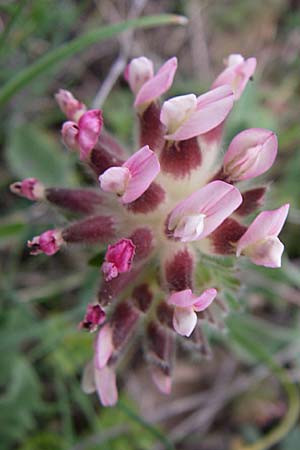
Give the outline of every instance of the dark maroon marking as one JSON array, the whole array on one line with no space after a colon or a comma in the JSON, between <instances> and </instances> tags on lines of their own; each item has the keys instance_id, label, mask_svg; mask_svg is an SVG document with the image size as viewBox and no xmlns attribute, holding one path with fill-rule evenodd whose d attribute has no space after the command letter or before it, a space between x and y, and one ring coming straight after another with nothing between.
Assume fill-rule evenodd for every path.
<instances>
[{"instance_id":1,"label":"dark maroon marking","mask_svg":"<svg viewBox=\"0 0 300 450\"><path fill-rule=\"evenodd\" d=\"M166 363L170 361L173 348L173 342L172 335L169 330L163 327L156 322L152 322L148 325L147 332L147 339L149 350L153 352L160 360Z\"/></svg>"},{"instance_id":2,"label":"dark maroon marking","mask_svg":"<svg viewBox=\"0 0 300 450\"><path fill-rule=\"evenodd\" d=\"M214 251L219 254L232 254L235 252L234 247L232 244L237 242L246 231L247 227L239 223L233 219L228 218L224 222L212 233L211 233L209 237L213 243Z\"/></svg>"},{"instance_id":3,"label":"dark maroon marking","mask_svg":"<svg viewBox=\"0 0 300 450\"><path fill-rule=\"evenodd\" d=\"M105 306L112 302L120 293L130 285L133 285L136 280L142 269L141 267L137 269L133 269L129 272L120 274L115 278L109 281L103 280L98 293L98 301L100 305Z\"/></svg>"},{"instance_id":4,"label":"dark maroon marking","mask_svg":"<svg viewBox=\"0 0 300 450\"><path fill-rule=\"evenodd\" d=\"M153 235L150 229L145 227L146 228L139 228L134 231L129 237L132 241L136 247L135 250L134 262L136 262L149 256L153 248Z\"/></svg>"},{"instance_id":5,"label":"dark maroon marking","mask_svg":"<svg viewBox=\"0 0 300 450\"><path fill-rule=\"evenodd\" d=\"M177 252L171 259L166 262L165 269L165 274L168 287L169 291L179 291L187 289L192 289L192 279L194 263L191 255L186 248Z\"/></svg>"},{"instance_id":6,"label":"dark maroon marking","mask_svg":"<svg viewBox=\"0 0 300 450\"><path fill-rule=\"evenodd\" d=\"M143 214L149 213L153 211L164 201L165 197L165 192L163 188L158 184L153 182L149 187L138 199L133 202L126 205L128 210L133 213L145 213Z\"/></svg>"},{"instance_id":7,"label":"dark maroon marking","mask_svg":"<svg viewBox=\"0 0 300 450\"><path fill-rule=\"evenodd\" d=\"M153 295L149 287L146 283L144 283L135 287L133 291L132 296L138 309L142 311L142 312L146 312L149 308L151 304L153 297Z\"/></svg>"},{"instance_id":8,"label":"dark maroon marking","mask_svg":"<svg viewBox=\"0 0 300 450\"><path fill-rule=\"evenodd\" d=\"M75 223L69 226L63 230L62 235L63 238L66 242L75 243L81 242L86 243L106 243L109 239L113 238L115 234L114 227L114 222L112 217L106 216L95 216Z\"/></svg>"},{"instance_id":9,"label":"dark maroon marking","mask_svg":"<svg viewBox=\"0 0 300 450\"><path fill-rule=\"evenodd\" d=\"M147 109L139 116L140 128L140 147L148 145L152 151L159 152L164 145L165 140L164 137L166 130L164 126L160 121L160 109L159 105L155 103L151 103Z\"/></svg>"},{"instance_id":10,"label":"dark maroon marking","mask_svg":"<svg viewBox=\"0 0 300 450\"><path fill-rule=\"evenodd\" d=\"M98 193L92 190L76 189L52 188L47 188L45 192L46 197L49 202L57 206L68 210L77 213L87 214L91 214L95 212L96 207L102 204L103 200L102 196Z\"/></svg>"},{"instance_id":11,"label":"dark maroon marking","mask_svg":"<svg viewBox=\"0 0 300 450\"><path fill-rule=\"evenodd\" d=\"M194 170L201 165L202 157L200 148L198 143L197 138L192 138L187 140L182 141L166 142L164 146L160 155L160 160L161 170L176 177L182 178L189 175L193 169Z\"/></svg>"},{"instance_id":12,"label":"dark maroon marking","mask_svg":"<svg viewBox=\"0 0 300 450\"><path fill-rule=\"evenodd\" d=\"M96 175L97 176L101 175L104 171L111 167L115 166L119 166L123 164L123 160L120 159L114 155L104 148L101 148L97 142L96 147L92 150L90 156L89 165Z\"/></svg>"},{"instance_id":13,"label":"dark maroon marking","mask_svg":"<svg viewBox=\"0 0 300 450\"><path fill-rule=\"evenodd\" d=\"M157 317L160 323L167 326L173 330L173 317L174 307L169 305L165 302L162 302L158 305L157 310Z\"/></svg>"},{"instance_id":14,"label":"dark maroon marking","mask_svg":"<svg viewBox=\"0 0 300 450\"><path fill-rule=\"evenodd\" d=\"M113 344L116 350L125 344L129 337L139 317L139 312L135 309L127 302L123 302L118 305L113 313L111 320L111 326L113 331L112 336Z\"/></svg>"},{"instance_id":15,"label":"dark maroon marking","mask_svg":"<svg viewBox=\"0 0 300 450\"><path fill-rule=\"evenodd\" d=\"M243 192L242 195L243 201L239 208L235 211L235 213L241 216L245 216L253 212L259 207L263 204L266 191L266 187L258 187L260 188L256 188Z\"/></svg>"}]
</instances>

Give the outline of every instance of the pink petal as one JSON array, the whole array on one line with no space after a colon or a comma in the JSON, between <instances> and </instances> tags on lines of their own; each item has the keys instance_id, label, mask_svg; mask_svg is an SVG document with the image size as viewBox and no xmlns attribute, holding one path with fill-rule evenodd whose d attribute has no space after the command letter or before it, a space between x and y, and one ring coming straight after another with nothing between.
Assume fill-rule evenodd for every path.
<instances>
[{"instance_id":1,"label":"pink petal","mask_svg":"<svg viewBox=\"0 0 300 450\"><path fill-rule=\"evenodd\" d=\"M43 184L38 180L34 178L26 178L20 182L16 182L10 185L10 189L13 193L28 199L31 200L42 200L44 197L45 192L45 188Z\"/></svg>"},{"instance_id":2,"label":"pink petal","mask_svg":"<svg viewBox=\"0 0 300 450\"><path fill-rule=\"evenodd\" d=\"M63 123L62 130L61 128L62 139L64 143L69 149L74 150L78 150L78 136L79 132L78 125L74 122L72 121L68 121Z\"/></svg>"},{"instance_id":3,"label":"pink petal","mask_svg":"<svg viewBox=\"0 0 300 450\"><path fill-rule=\"evenodd\" d=\"M223 122L232 108L234 99L233 92L229 86L222 86L212 90L198 97L197 102L197 107L196 111L192 112L185 122L179 127L175 133L166 135L165 138L171 140L186 140L205 133L213 129Z\"/></svg>"},{"instance_id":4,"label":"pink petal","mask_svg":"<svg viewBox=\"0 0 300 450\"><path fill-rule=\"evenodd\" d=\"M281 258L284 250L284 246L280 240L276 237L270 237L258 242L245 249L245 253L250 259L254 264L261 265L267 267L273 268L277 268L281 267Z\"/></svg>"},{"instance_id":5,"label":"pink petal","mask_svg":"<svg viewBox=\"0 0 300 450\"><path fill-rule=\"evenodd\" d=\"M82 114L86 111L86 106L82 103L75 99L71 92L60 88L59 93L55 94L55 98L60 108L69 120L77 122Z\"/></svg>"},{"instance_id":6,"label":"pink petal","mask_svg":"<svg viewBox=\"0 0 300 450\"><path fill-rule=\"evenodd\" d=\"M63 245L64 241L61 234L61 230L55 229L53 230L48 230L43 233L39 236L33 237L32 241L28 241L27 245L31 250L30 254L37 255L41 253L45 253L46 255L51 256L58 252L61 246Z\"/></svg>"},{"instance_id":7,"label":"pink petal","mask_svg":"<svg viewBox=\"0 0 300 450\"><path fill-rule=\"evenodd\" d=\"M173 320L173 326L177 333L183 336L185 336L189 337L192 333L197 323L197 316L192 307L187 307L183 308L179 307L175 307L174 311Z\"/></svg>"},{"instance_id":8,"label":"pink petal","mask_svg":"<svg viewBox=\"0 0 300 450\"><path fill-rule=\"evenodd\" d=\"M99 180L101 189L106 192L112 192L118 195L123 195L126 190L129 180L131 176L129 169L126 167L109 167L103 174L99 176Z\"/></svg>"},{"instance_id":9,"label":"pink petal","mask_svg":"<svg viewBox=\"0 0 300 450\"><path fill-rule=\"evenodd\" d=\"M289 204L286 204L281 207L275 210L265 211L261 212L252 223L249 227L245 233L241 238L238 243L237 250L237 256L239 256L245 248L259 241L264 240L269 237L277 237L281 230L284 224L288 214L289 208Z\"/></svg>"},{"instance_id":10,"label":"pink petal","mask_svg":"<svg viewBox=\"0 0 300 450\"><path fill-rule=\"evenodd\" d=\"M177 58L173 57L164 63L157 73L142 86L137 95L134 104L136 107L146 103L150 103L159 97L169 89L172 84L175 74L177 67Z\"/></svg>"},{"instance_id":11,"label":"pink petal","mask_svg":"<svg viewBox=\"0 0 300 450\"><path fill-rule=\"evenodd\" d=\"M98 395L103 406L112 406L116 404L118 400L118 393L116 383L116 377L115 373L112 368L106 366L105 368L99 369L95 367L95 383Z\"/></svg>"},{"instance_id":12,"label":"pink petal","mask_svg":"<svg viewBox=\"0 0 300 450\"><path fill-rule=\"evenodd\" d=\"M195 296L193 294L191 289L186 289L184 290L175 292L171 294L166 303L183 308L192 306L194 303Z\"/></svg>"},{"instance_id":13,"label":"pink petal","mask_svg":"<svg viewBox=\"0 0 300 450\"><path fill-rule=\"evenodd\" d=\"M205 290L200 296L194 299L193 307L195 311L199 312L204 310L208 307L209 307L215 298L217 294L217 290L213 288L212 288Z\"/></svg>"},{"instance_id":14,"label":"pink petal","mask_svg":"<svg viewBox=\"0 0 300 450\"><path fill-rule=\"evenodd\" d=\"M84 113L80 118L78 124L79 131L78 134L78 142L80 149L80 159L83 160L88 157L89 153L93 149L97 142L102 129L103 123L102 113L101 110L94 109L96 110L90 110Z\"/></svg>"},{"instance_id":15,"label":"pink petal","mask_svg":"<svg viewBox=\"0 0 300 450\"><path fill-rule=\"evenodd\" d=\"M192 216L198 214L205 214L203 230L196 240L202 239L208 235L218 227L225 219L231 215L234 210L238 208L242 201L242 197L238 189L231 185L222 181L217 180L212 182L195 192L176 206L171 213L168 222L168 228L170 231L174 231L184 216ZM181 239L185 239L187 237L183 235Z\"/></svg>"},{"instance_id":16,"label":"pink petal","mask_svg":"<svg viewBox=\"0 0 300 450\"><path fill-rule=\"evenodd\" d=\"M159 390L162 393L167 395L170 394L172 385L172 381L170 375L165 374L160 368L153 367L152 372L152 379L156 386Z\"/></svg>"},{"instance_id":17,"label":"pink petal","mask_svg":"<svg viewBox=\"0 0 300 450\"><path fill-rule=\"evenodd\" d=\"M142 195L148 188L152 182L158 174L160 170L160 165L157 157L153 151L147 146L144 146L127 160L122 166L128 168L131 176L129 180L124 194L122 197L122 203L131 203Z\"/></svg>"},{"instance_id":18,"label":"pink petal","mask_svg":"<svg viewBox=\"0 0 300 450\"><path fill-rule=\"evenodd\" d=\"M243 61L239 58L235 58L235 61L229 57L229 61L230 65L220 74L214 82L212 86L214 88L225 85L230 85L235 95L235 100L239 99L247 84L249 80L255 72L256 64L256 58L250 58Z\"/></svg>"},{"instance_id":19,"label":"pink petal","mask_svg":"<svg viewBox=\"0 0 300 450\"><path fill-rule=\"evenodd\" d=\"M100 330L96 339L95 350L95 364L98 369L101 369L106 366L106 365L114 350L114 347L112 337L112 330L109 324L105 324Z\"/></svg>"},{"instance_id":20,"label":"pink petal","mask_svg":"<svg viewBox=\"0 0 300 450\"><path fill-rule=\"evenodd\" d=\"M231 180L237 181L249 179L260 175L268 170L272 165L276 157L278 144L276 136L272 131L266 129L252 128L239 133L231 142L224 158L224 170Z\"/></svg>"},{"instance_id":21,"label":"pink petal","mask_svg":"<svg viewBox=\"0 0 300 450\"><path fill-rule=\"evenodd\" d=\"M148 80L152 78L154 74L153 65L152 61L145 57L140 57L138 58L134 58L127 66L124 74L125 78L128 82L132 91L137 94L141 88Z\"/></svg>"}]
</instances>

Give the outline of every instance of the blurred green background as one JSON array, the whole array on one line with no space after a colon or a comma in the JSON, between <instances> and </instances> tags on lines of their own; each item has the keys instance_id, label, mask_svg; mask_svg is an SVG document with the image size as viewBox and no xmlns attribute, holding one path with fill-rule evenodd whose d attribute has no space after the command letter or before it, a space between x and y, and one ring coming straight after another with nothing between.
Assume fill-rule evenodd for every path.
<instances>
[{"instance_id":1,"label":"blurred green background","mask_svg":"<svg viewBox=\"0 0 300 450\"><path fill-rule=\"evenodd\" d=\"M300 294L300 63L300 0L173 0L0 0L0 7L0 141L1 147L0 190L0 280L1 300L0 448L28 450L156 450L164 448L183 450L261 450L265 449L296 450L300 449L300 430L298 414L298 384L300 376L300 341L299 318ZM61 87L72 90L76 96L91 106L97 93L97 102L104 106L104 117L107 127L129 147L134 143L134 113L130 114L132 97L121 74L127 59L144 54L159 64L175 54L179 60L179 72L169 95L204 91L223 67L222 60L231 53L240 53L258 58L258 68L254 79L235 108L227 125L224 148L236 132L248 127L267 127L279 133L279 157L265 179L271 186L266 206L274 209L284 202L291 202L291 212L282 235L287 251L282 269L270 270L243 264L239 277L242 285L238 299L227 293L235 312L227 320L228 331L210 330L213 352L213 359L198 361L180 351L174 377L174 389L170 398L163 397L150 385L141 355L135 356L134 367L126 364L120 375L121 405L111 409L102 409L95 395L88 397L80 390L80 374L92 351L92 336L77 331L77 324L97 288L99 268L86 264L93 254L90 248L72 248L51 258L42 255L37 258L28 256L26 240L46 229L65 223L66 219L44 205L36 205L10 194L8 187L12 181L34 175L50 186L87 184L89 180L74 156L66 151L60 140L60 126L63 118L52 96ZM165 25L147 30L141 29L86 46L84 50L67 54L58 61L60 46L101 27L128 19L163 13L181 14L189 18L188 26ZM25 71L49 52L54 56L39 73ZM223 276L225 268L216 268ZM227 284L236 282L228 276Z\"/></svg>"}]
</instances>

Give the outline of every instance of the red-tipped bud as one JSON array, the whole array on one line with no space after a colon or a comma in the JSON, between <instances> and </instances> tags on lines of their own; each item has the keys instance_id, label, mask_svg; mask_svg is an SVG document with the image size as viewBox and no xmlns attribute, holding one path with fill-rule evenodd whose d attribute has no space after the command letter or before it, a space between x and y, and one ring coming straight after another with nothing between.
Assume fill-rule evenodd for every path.
<instances>
[{"instance_id":1,"label":"red-tipped bud","mask_svg":"<svg viewBox=\"0 0 300 450\"><path fill-rule=\"evenodd\" d=\"M97 304L89 304L87 307L86 313L84 317L83 321L80 322L79 327L85 329L86 329L91 332L93 332L97 330L98 326L102 324L105 321L106 315L102 308Z\"/></svg>"},{"instance_id":2,"label":"red-tipped bud","mask_svg":"<svg viewBox=\"0 0 300 450\"><path fill-rule=\"evenodd\" d=\"M45 189L43 184L38 180L34 178L28 178L18 182L16 182L10 185L10 189L13 193L30 200L42 200L44 197Z\"/></svg>"},{"instance_id":3,"label":"red-tipped bud","mask_svg":"<svg viewBox=\"0 0 300 450\"><path fill-rule=\"evenodd\" d=\"M121 273L128 272L131 268L132 261L134 257L135 251L135 246L130 239L122 239L113 245L109 245L105 257L105 261L102 266L102 270L106 281L110 280L117 277Z\"/></svg>"},{"instance_id":4,"label":"red-tipped bud","mask_svg":"<svg viewBox=\"0 0 300 450\"><path fill-rule=\"evenodd\" d=\"M70 243L104 243L113 238L115 233L114 228L114 222L112 217L106 216L96 216L75 223L66 228L62 232L63 240Z\"/></svg>"},{"instance_id":5,"label":"red-tipped bud","mask_svg":"<svg viewBox=\"0 0 300 450\"><path fill-rule=\"evenodd\" d=\"M91 214L95 212L99 206L103 203L103 196L98 192L90 190L84 189L75 189L53 188L47 188L45 192L45 196L48 201L53 204L57 206L68 210L77 213L87 214Z\"/></svg>"},{"instance_id":6,"label":"red-tipped bud","mask_svg":"<svg viewBox=\"0 0 300 450\"><path fill-rule=\"evenodd\" d=\"M34 237L31 241L28 241L27 246L31 249L30 254L33 255L37 255L41 253L45 253L46 255L50 256L56 253L64 243L64 239L62 237L61 230L53 229L55 230L49 230L43 233L39 236Z\"/></svg>"},{"instance_id":7,"label":"red-tipped bud","mask_svg":"<svg viewBox=\"0 0 300 450\"><path fill-rule=\"evenodd\" d=\"M86 106L82 103L75 99L71 92L63 89L60 89L56 95L55 93L55 98L60 108L67 118L72 121L77 122L81 116L86 110Z\"/></svg>"}]
</instances>

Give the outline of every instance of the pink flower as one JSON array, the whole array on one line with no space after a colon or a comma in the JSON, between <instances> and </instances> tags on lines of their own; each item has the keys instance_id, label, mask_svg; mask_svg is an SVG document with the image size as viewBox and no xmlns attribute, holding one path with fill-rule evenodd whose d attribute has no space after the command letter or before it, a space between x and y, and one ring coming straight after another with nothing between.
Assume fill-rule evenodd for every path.
<instances>
[{"instance_id":1,"label":"pink flower","mask_svg":"<svg viewBox=\"0 0 300 450\"><path fill-rule=\"evenodd\" d=\"M143 56L132 60L128 65L125 72L125 77L136 97L135 98L134 106L144 110L150 103L154 101L169 89L173 81L177 67L177 58L173 57L165 62L155 75L153 71L153 62Z\"/></svg>"},{"instance_id":2,"label":"pink flower","mask_svg":"<svg viewBox=\"0 0 300 450\"><path fill-rule=\"evenodd\" d=\"M118 399L118 393L116 383L116 375L112 367L106 366L101 369L97 368L94 361L90 361L86 366L83 374L82 385L82 389L86 394L90 394L96 391L103 406L112 406L116 404Z\"/></svg>"},{"instance_id":3,"label":"pink flower","mask_svg":"<svg viewBox=\"0 0 300 450\"><path fill-rule=\"evenodd\" d=\"M109 281L117 277L121 273L128 272L131 268L132 261L135 253L135 246L130 239L122 239L113 245L109 245L105 257L105 261L102 266L102 272L103 270L105 280Z\"/></svg>"},{"instance_id":4,"label":"pink flower","mask_svg":"<svg viewBox=\"0 0 300 450\"><path fill-rule=\"evenodd\" d=\"M221 86L206 93L198 97L192 94L175 97L165 101L162 107L160 118L161 122L166 126L168 132L165 136L165 139L178 141L185 140L204 134L213 129L223 122L232 108L234 98L232 90L229 86Z\"/></svg>"},{"instance_id":5,"label":"pink flower","mask_svg":"<svg viewBox=\"0 0 300 450\"><path fill-rule=\"evenodd\" d=\"M99 304L89 304L87 307L86 313L84 319L80 322L79 327L82 328L87 329L91 332L96 331L99 325L100 325L105 321L106 315L105 313Z\"/></svg>"},{"instance_id":6,"label":"pink flower","mask_svg":"<svg viewBox=\"0 0 300 450\"><path fill-rule=\"evenodd\" d=\"M31 249L30 254L37 255L41 253L45 253L46 255L50 256L56 253L60 248L63 245L64 241L61 235L61 231L56 229L46 231L39 236L34 237L31 241L28 241L27 246Z\"/></svg>"},{"instance_id":7,"label":"pink flower","mask_svg":"<svg viewBox=\"0 0 300 450\"><path fill-rule=\"evenodd\" d=\"M57 102L60 108L69 120L76 122L80 119L81 115L86 112L86 106L82 103L75 99L71 92L70 92L61 88L55 96Z\"/></svg>"},{"instance_id":8,"label":"pink flower","mask_svg":"<svg viewBox=\"0 0 300 450\"><path fill-rule=\"evenodd\" d=\"M284 246L277 236L280 232L286 219L289 209L289 204L286 204L275 210L261 212L256 218L238 242L236 255L239 256L243 254L249 257L255 264L273 268L281 267L281 258L284 248Z\"/></svg>"},{"instance_id":9,"label":"pink flower","mask_svg":"<svg viewBox=\"0 0 300 450\"><path fill-rule=\"evenodd\" d=\"M242 197L238 189L231 185L222 181L217 180L210 183L192 194L187 198L181 202L174 208L169 217L167 223L168 230L172 232L173 237L185 242L203 239L213 231L228 217L238 208L242 201Z\"/></svg>"},{"instance_id":10,"label":"pink flower","mask_svg":"<svg viewBox=\"0 0 300 450\"><path fill-rule=\"evenodd\" d=\"M113 331L111 326L109 323L105 323L101 328L96 339L95 348L95 355L94 357L95 365L99 370L106 366L110 358L114 351L113 336Z\"/></svg>"},{"instance_id":11,"label":"pink flower","mask_svg":"<svg viewBox=\"0 0 300 450\"><path fill-rule=\"evenodd\" d=\"M10 185L10 189L13 193L26 198L30 200L40 200L44 199L45 189L42 183L38 180L34 178L28 178L26 179L25 179L20 182L16 182Z\"/></svg>"},{"instance_id":12,"label":"pink flower","mask_svg":"<svg viewBox=\"0 0 300 450\"><path fill-rule=\"evenodd\" d=\"M214 88L225 85L230 85L233 91L235 96L235 100L239 99L247 84L249 80L255 72L256 64L256 58L250 58L245 60L243 56L238 54L233 54L228 57L227 63L227 67L217 78L214 82L212 86Z\"/></svg>"},{"instance_id":13,"label":"pink flower","mask_svg":"<svg viewBox=\"0 0 300 450\"><path fill-rule=\"evenodd\" d=\"M68 121L63 124L62 131L62 135L64 143L70 148L75 150L80 149L80 159L84 160L88 158L89 154L96 144L102 129L103 123L102 113L101 110L95 110L90 110L81 115L78 124L72 121Z\"/></svg>"},{"instance_id":14,"label":"pink flower","mask_svg":"<svg viewBox=\"0 0 300 450\"><path fill-rule=\"evenodd\" d=\"M224 158L224 174L232 181L238 181L250 179L260 175L267 171L272 165L276 157L277 153L278 144L276 136L272 131L265 129L257 128L253 128L240 132L231 142Z\"/></svg>"},{"instance_id":15,"label":"pink flower","mask_svg":"<svg viewBox=\"0 0 300 450\"><path fill-rule=\"evenodd\" d=\"M106 170L99 178L101 188L105 191L115 193L121 197L122 203L126 204L132 202L141 196L148 188L159 172L160 166L157 156L154 153L148 146L144 146L134 154L120 167L112 167Z\"/></svg>"},{"instance_id":16,"label":"pink flower","mask_svg":"<svg viewBox=\"0 0 300 450\"><path fill-rule=\"evenodd\" d=\"M197 323L197 316L196 312L204 311L210 305L217 295L217 290L213 288L206 290L198 297L192 293L191 289L175 292L168 298L167 303L175 306L173 318L173 325L175 330L181 335L189 337L193 331Z\"/></svg>"}]
</instances>

